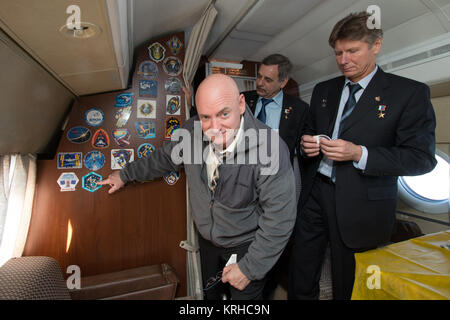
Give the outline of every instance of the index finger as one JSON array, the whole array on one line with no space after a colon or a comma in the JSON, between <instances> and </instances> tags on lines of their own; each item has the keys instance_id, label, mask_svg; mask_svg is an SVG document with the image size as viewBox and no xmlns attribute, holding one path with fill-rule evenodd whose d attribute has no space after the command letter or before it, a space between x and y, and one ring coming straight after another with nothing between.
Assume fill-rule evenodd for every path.
<instances>
[{"instance_id":1,"label":"index finger","mask_svg":"<svg viewBox=\"0 0 450 320\"><path fill-rule=\"evenodd\" d=\"M315 143L316 143L316 139L313 136L309 135L303 135L302 137L302 141L306 142Z\"/></svg>"},{"instance_id":2,"label":"index finger","mask_svg":"<svg viewBox=\"0 0 450 320\"><path fill-rule=\"evenodd\" d=\"M110 184L111 182L110 178L109 177L106 179L101 181L95 182L100 185Z\"/></svg>"}]
</instances>

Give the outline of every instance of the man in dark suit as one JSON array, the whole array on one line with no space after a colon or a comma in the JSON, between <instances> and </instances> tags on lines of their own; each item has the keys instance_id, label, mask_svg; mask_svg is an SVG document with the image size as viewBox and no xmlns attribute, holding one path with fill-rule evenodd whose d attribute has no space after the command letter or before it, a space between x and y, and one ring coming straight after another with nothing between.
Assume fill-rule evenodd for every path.
<instances>
[{"instance_id":1,"label":"man in dark suit","mask_svg":"<svg viewBox=\"0 0 450 320\"><path fill-rule=\"evenodd\" d=\"M256 90L243 92L247 104L255 116L257 118L273 129L278 130L280 136L286 143L289 149L292 162L298 146L302 129L307 112L308 105L300 99L282 92L289 80L289 76L292 66L288 58L280 54L272 54L265 58L262 62L258 70L256 85Z\"/></svg>"},{"instance_id":2,"label":"man in dark suit","mask_svg":"<svg viewBox=\"0 0 450 320\"><path fill-rule=\"evenodd\" d=\"M319 283L321 266L328 242L330 243L334 299L350 299L352 293L355 265L354 253L374 248L387 243L390 239L394 227L397 196L397 176L420 175L432 170L436 164L435 156L435 116L429 95L429 89L425 84L384 72L374 63L382 45L382 29L368 29L369 13L363 12L350 15L338 22L330 35L329 44L334 50L338 66L343 76L318 84L313 91L307 123L301 139L302 161L302 192L299 203L299 213L296 223L291 260L288 299L317 299L319 294ZM317 135L330 136L330 140Z\"/></svg>"}]
</instances>

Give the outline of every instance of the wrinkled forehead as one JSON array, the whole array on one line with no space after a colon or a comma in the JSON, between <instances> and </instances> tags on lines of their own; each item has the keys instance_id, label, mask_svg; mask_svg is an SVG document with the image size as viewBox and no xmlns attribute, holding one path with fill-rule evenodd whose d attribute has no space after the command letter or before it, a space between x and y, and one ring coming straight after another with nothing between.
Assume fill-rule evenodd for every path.
<instances>
[{"instance_id":1,"label":"wrinkled forehead","mask_svg":"<svg viewBox=\"0 0 450 320\"><path fill-rule=\"evenodd\" d=\"M239 97L236 97L236 95L229 93L225 93L220 95L215 95L197 96L196 102L198 114L201 115L205 115L210 116L215 115L223 111L227 111L229 112L234 111L239 109Z\"/></svg>"}]
</instances>

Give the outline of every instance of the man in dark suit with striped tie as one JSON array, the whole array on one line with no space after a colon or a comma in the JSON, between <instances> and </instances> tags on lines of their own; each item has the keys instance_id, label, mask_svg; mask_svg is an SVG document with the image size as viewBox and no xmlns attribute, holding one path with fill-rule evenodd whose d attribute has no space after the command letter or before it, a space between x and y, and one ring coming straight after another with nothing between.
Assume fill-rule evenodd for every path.
<instances>
[{"instance_id":1,"label":"man in dark suit with striped tie","mask_svg":"<svg viewBox=\"0 0 450 320\"><path fill-rule=\"evenodd\" d=\"M370 29L367 22L370 16L367 12L351 14L336 24L329 38L329 44L333 48L338 66L343 76L320 83L314 88L307 120L301 140L302 159L302 190L292 249L288 295L289 299L317 299L319 295L319 283L321 267L328 241L331 249L331 262L334 299L350 299L353 287L355 264L354 253L374 248L387 243L390 239L394 227L397 198L397 176L420 175L431 171L436 164L435 155L435 115L430 100L429 89L425 84L384 72L376 63L376 58L381 49L383 33L381 29ZM327 135L330 140L317 135Z\"/></svg>"}]
</instances>

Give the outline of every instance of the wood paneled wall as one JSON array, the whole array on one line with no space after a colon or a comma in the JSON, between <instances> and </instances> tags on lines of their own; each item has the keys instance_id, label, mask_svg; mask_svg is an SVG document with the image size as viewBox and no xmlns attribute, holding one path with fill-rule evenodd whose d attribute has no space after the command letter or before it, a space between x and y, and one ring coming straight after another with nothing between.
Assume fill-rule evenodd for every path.
<instances>
[{"instance_id":1,"label":"wood paneled wall","mask_svg":"<svg viewBox=\"0 0 450 320\"><path fill-rule=\"evenodd\" d=\"M113 195L108 195L109 186L104 186L93 193L82 189L82 177L90 172L84 165L82 169L57 169L57 157L53 160L38 160L37 185L31 222L24 255L43 255L53 257L60 263L63 273L69 265L79 265L82 277L152 264L168 263L175 269L181 281L177 296L186 295L186 251L179 247L179 242L186 239L186 182L184 173L180 172L180 180L172 187L162 179L144 183L131 184ZM139 96L139 79L146 79L136 72L141 62L150 59L147 47L156 41L166 48L165 57L174 56L184 61L184 45L176 55L170 52L167 42L173 35L148 42L138 50L132 88L122 91L81 97L74 104L57 152L83 152L83 157L92 150L91 141L76 145L66 138L67 131L76 126L83 126L89 128L93 135L98 128L106 129L110 139L109 148L99 149L105 156L105 165L96 172L105 179L111 172L111 149L120 149L113 139L112 132L116 127L115 111L116 97L119 93L134 92L131 117L125 126L131 134L130 144L129 148L133 148L137 160L137 147L143 143L150 143L157 148L164 142L166 113L166 97L165 82L170 76L163 70L163 61L156 63L158 69L158 89L157 98ZM137 119L137 103L138 99L157 99L156 122L156 137L151 139L138 138L134 124ZM56 180L64 172L74 172L80 181L73 192L61 192ZM85 111L95 107L103 110L105 117L104 123L98 127L89 127L84 120ZM181 92L181 114L174 116L183 123L185 118L184 98ZM175 36L184 43L184 33L177 33ZM68 242L71 228L72 232L71 242ZM181 72L177 77L182 80Z\"/></svg>"}]
</instances>

